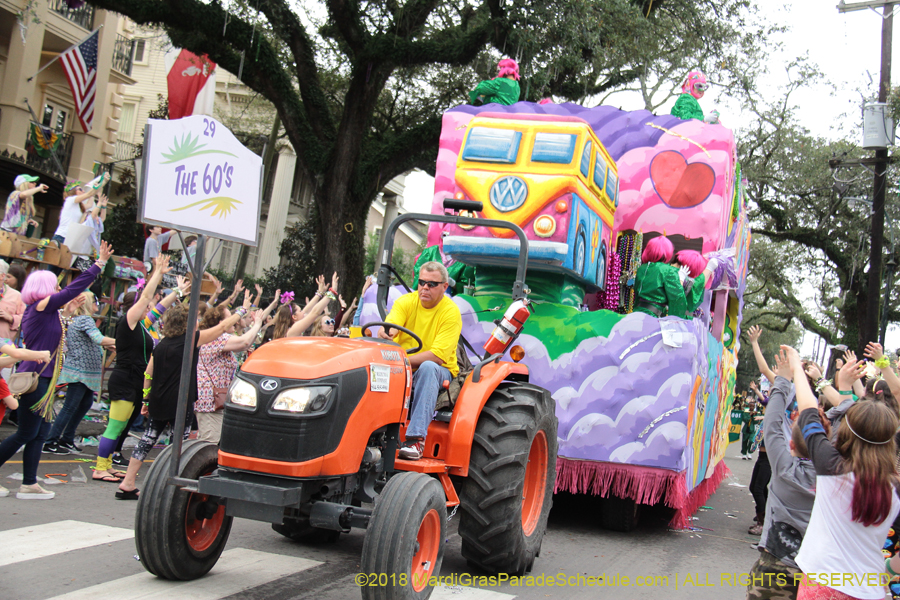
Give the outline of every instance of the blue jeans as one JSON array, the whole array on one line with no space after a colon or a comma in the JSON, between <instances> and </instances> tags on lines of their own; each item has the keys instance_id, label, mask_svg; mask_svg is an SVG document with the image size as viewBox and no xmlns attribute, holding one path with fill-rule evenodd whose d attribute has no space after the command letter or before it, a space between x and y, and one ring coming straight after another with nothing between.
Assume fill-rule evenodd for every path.
<instances>
[{"instance_id":1,"label":"blue jeans","mask_svg":"<svg viewBox=\"0 0 900 600\"><path fill-rule=\"evenodd\" d=\"M18 423L17 431L0 443L0 466L6 463L24 444L23 461L23 485L31 485L37 482L36 476L44 442L51 426L39 415L31 411L30 407L39 401L47 391L51 378L47 377L40 377L38 385L35 391L21 397L17 411Z\"/></svg>"},{"instance_id":2,"label":"blue jeans","mask_svg":"<svg viewBox=\"0 0 900 600\"><path fill-rule=\"evenodd\" d=\"M93 404L94 393L86 385L76 382L68 383L64 406L54 421L46 442L65 442L69 444L74 444L74 438L78 426Z\"/></svg>"},{"instance_id":3,"label":"blue jeans","mask_svg":"<svg viewBox=\"0 0 900 600\"><path fill-rule=\"evenodd\" d=\"M409 416L410 422L406 432L406 438L426 438L428 428L433 416L438 394L442 388L442 382L451 380L451 374L448 369L433 362L428 361L421 364L413 375L413 388Z\"/></svg>"}]
</instances>

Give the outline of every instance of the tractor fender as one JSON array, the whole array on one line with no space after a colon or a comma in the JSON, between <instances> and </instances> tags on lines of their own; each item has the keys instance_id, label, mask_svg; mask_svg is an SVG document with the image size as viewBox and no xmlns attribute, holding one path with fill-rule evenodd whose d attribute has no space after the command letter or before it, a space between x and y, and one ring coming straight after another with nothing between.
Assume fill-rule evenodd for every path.
<instances>
[{"instance_id":1,"label":"tractor fender","mask_svg":"<svg viewBox=\"0 0 900 600\"><path fill-rule=\"evenodd\" d=\"M482 367L479 380L476 384L471 373L465 380L455 404L448 430L448 438L451 442L448 448L445 461L450 468L450 475L468 476L471 449L477 424L483 407L499 384L514 374L528 376L528 368L525 364L501 361L487 364Z\"/></svg>"}]
</instances>

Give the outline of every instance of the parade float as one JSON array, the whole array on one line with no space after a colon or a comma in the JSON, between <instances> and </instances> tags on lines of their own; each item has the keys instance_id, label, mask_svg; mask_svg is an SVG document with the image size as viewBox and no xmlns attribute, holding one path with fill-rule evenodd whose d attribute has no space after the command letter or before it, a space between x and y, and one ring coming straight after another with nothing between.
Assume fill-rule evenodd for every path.
<instances>
[{"instance_id":1,"label":"parade float","mask_svg":"<svg viewBox=\"0 0 900 600\"><path fill-rule=\"evenodd\" d=\"M484 210L466 216L513 221L525 230L529 243L527 285L533 311L516 343L524 349L531 382L552 391L559 423L556 491L602 496L599 508L605 526L626 531L637 524L641 506L662 504L674 510L673 526L683 527L728 473L724 461L734 388L740 320L750 236L733 133L724 126L603 106L589 109L575 104L537 104L522 102L512 105L460 106L444 113L431 212L442 213L445 198L481 201ZM445 264L466 264L454 296L463 316L463 335L479 352L511 301L509 291L520 244L504 230L433 223L428 232L428 245L441 248ZM634 278L645 242L664 233L677 248L734 256L729 269L720 269L692 318L656 317L634 311Z\"/></svg>"}]
</instances>

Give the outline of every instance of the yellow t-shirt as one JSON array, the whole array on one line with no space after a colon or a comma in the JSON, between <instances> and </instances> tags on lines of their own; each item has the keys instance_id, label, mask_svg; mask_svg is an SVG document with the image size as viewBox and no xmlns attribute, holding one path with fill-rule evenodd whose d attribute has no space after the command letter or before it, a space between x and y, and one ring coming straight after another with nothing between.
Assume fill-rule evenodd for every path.
<instances>
[{"instance_id":1,"label":"yellow t-shirt","mask_svg":"<svg viewBox=\"0 0 900 600\"><path fill-rule=\"evenodd\" d=\"M433 308L427 309L422 306L417 292L411 292L402 296L395 301L385 321L400 325L415 332L421 339L423 343L422 351L431 351L444 362L443 366L447 368L455 378L459 373L456 352L461 332L462 322L459 308L447 295ZM401 331L395 340L405 349L414 348L417 344L413 338Z\"/></svg>"}]
</instances>

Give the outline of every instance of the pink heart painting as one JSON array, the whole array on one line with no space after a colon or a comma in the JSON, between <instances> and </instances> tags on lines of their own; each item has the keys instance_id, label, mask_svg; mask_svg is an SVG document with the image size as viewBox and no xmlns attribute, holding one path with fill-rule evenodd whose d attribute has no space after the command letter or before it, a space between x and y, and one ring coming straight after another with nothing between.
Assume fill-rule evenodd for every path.
<instances>
[{"instance_id":1,"label":"pink heart painting","mask_svg":"<svg viewBox=\"0 0 900 600\"><path fill-rule=\"evenodd\" d=\"M682 153L672 150L659 152L652 160L650 167L650 176L655 190L664 203L673 208L688 208L696 206L705 201L712 192L715 182L715 174L712 168L704 163L696 163L688 164Z\"/></svg>"}]
</instances>

